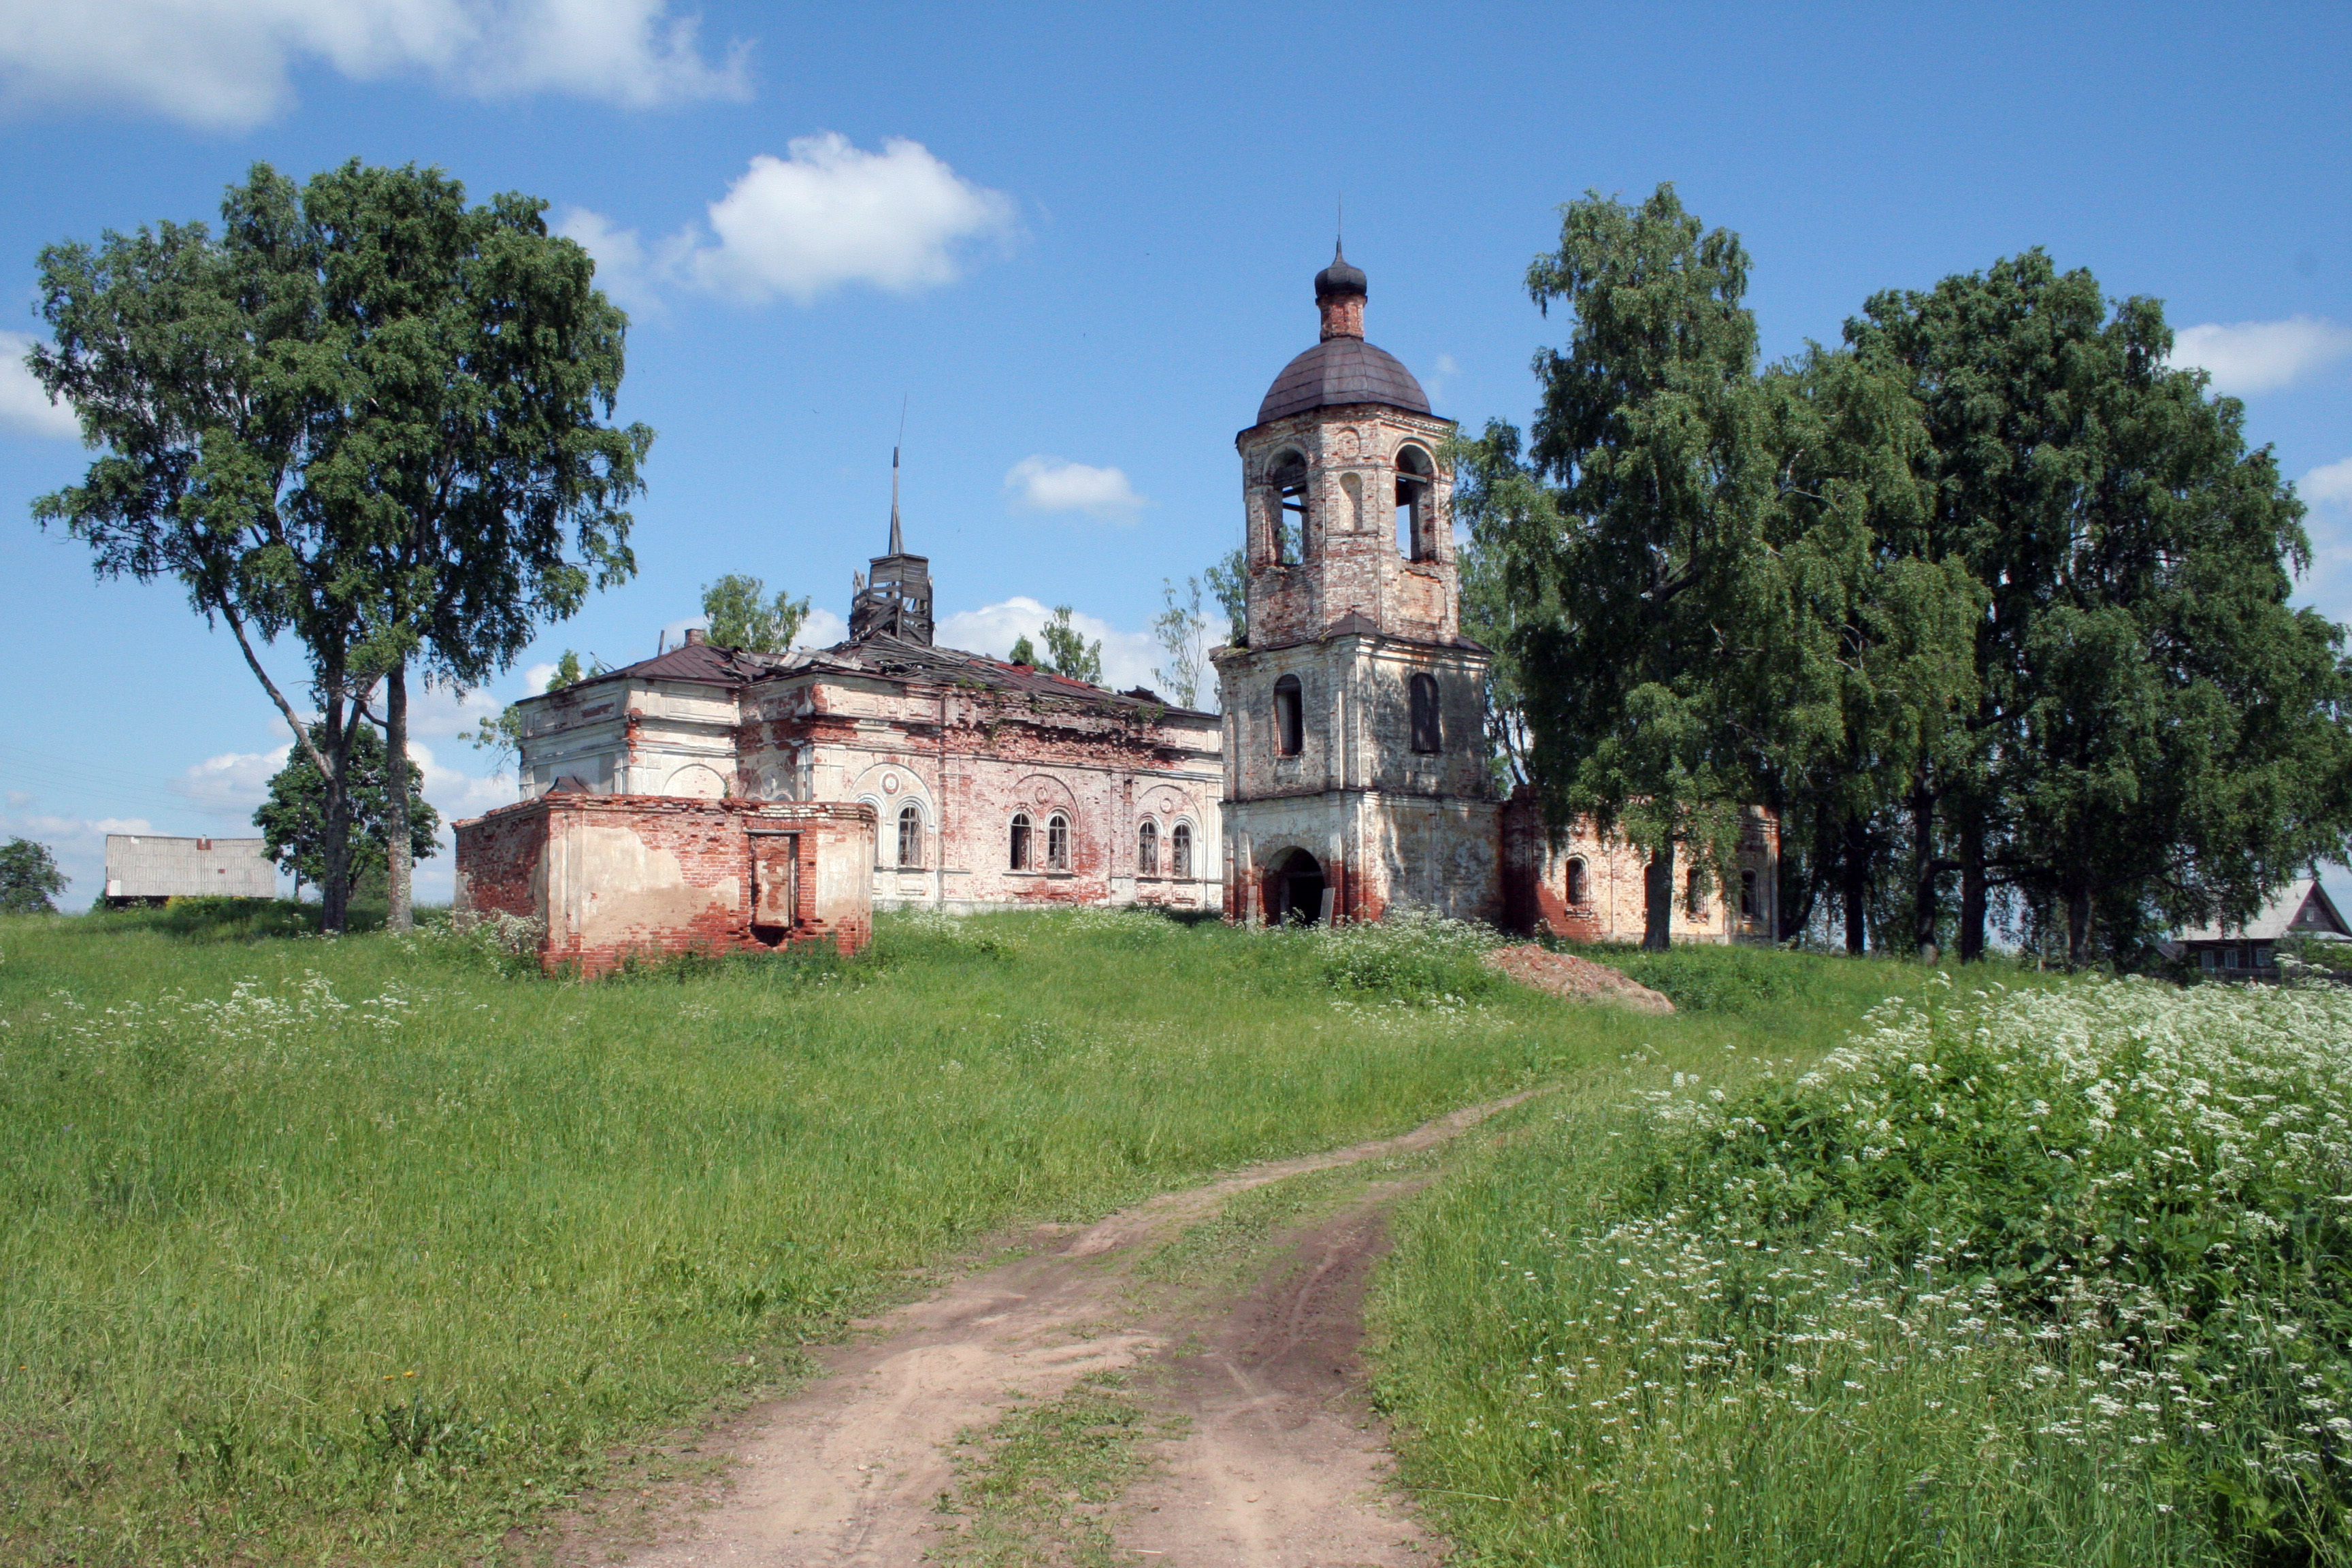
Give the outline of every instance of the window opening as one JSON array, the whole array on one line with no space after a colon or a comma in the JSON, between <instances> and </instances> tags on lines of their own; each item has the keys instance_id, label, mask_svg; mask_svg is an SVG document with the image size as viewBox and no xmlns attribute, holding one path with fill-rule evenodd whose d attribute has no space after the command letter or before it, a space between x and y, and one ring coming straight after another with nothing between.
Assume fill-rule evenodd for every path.
<instances>
[{"instance_id":1,"label":"window opening","mask_svg":"<svg viewBox=\"0 0 2352 1568\"><path fill-rule=\"evenodd\" d=\"M1740 878L1739 912L1744 919L1753 919L1757 913L1756 905L1757 876L1753 870L1742 870Z\"/></svg>"},{"instance_id":2,"label":"window opening","mask_svg":"<svg viewBox=\"0 0 2352 1568\"><path fill-rule=\"evenodd\" d=\"M1396 542L1400 556L1411 561L1426 561L1434 557L1429 525L1431 482L1433 471L1429 457L1418 447L1406 447L1398 453L1395 494Z\"/></svg>"},{"instance_id":3,"label":"window opening","mask_svg":"<svg viewBox=\"0 0 2352 1568\"><path fill-rule=\"evenodd\" d=\"M1687 875L1685 894L1685 910L1687 915L1696 918L1704 912L1704 887L1701 872L1695 868Z\"/></svg>"},{"instance_id":4,"label":"window opening","mask_svg":"<svg viewBox=\"0 0 2352 1568\"><path fill-rule=\"evenodd\" d=\"M919 808L911 803L902 807L898 819L898 847L897 864L902 868L919 868L922 864L921 819Z\"/></svg>"},{"instance_id":5,"label":"window opening","mask_svg":"<svg viewBox=\"0 0 2352 1568\"><path fill-rule=\"evenodd\" d=\"M1585 860L1576 857L1568 862L1566 881L1567 898L1571 905L1580 906L1589 902L1590 894L1588 868Z\"/></svg>"},{"instance_id":6,"label":"window opening","mask_svg":"<svg viewBox=\"0 0 2352 1568\"><path fill-rule=\"evenodd\" d=\"M1442 731L1438 688L1433 677L1426 673L1418 673L1412 676L1409 684L1410 693L1412 748L1415 752L1433 753L1442 751Z\"/></svg>"},{"instance_id":7,"label":"window opening","mask_svg":"<svg viewBox=\"0 0 2352 1568\"><path fill-rule=\"evenodd\" d=\"M1177 879L1189 879L1192 875L1192 834L1191 825L1180 822L1173 829L1171 837L1171 874Z\"/></svg>"},{"instance_id":8,"label":"window opening","mask_svg":"<svg viewBox=\"0 0 2352 1568\"><path fill-rule=\"evenodd\" d=\"M1159 837L1156 824L1148 820L1141 824L1138 831L1137 850L1138 874L1143 877L1157 877L1159 873Z\"/></svg>"},{"instance_id":9,"label":"window opening","mask_svg":"<svg viewBox=\"0 0 2352 1568\"><path fill-rule=\"evenodd\" d=\"M1031 865L1031 820L1026 813L1016 813L1011 822L1010 868L1013 870L1027 870Z\"/></svg>"},{"instance_id":10,"label":"window opening","mask_svg":"<svg viewBox=\"0 0 2352 1568\"><path fill-rule=\"evenodd\" d=\"M1276 681L1274 690L1274 719L1276 754L1286 756L1297 756L1303 749L1302 685L1295 675L1285 675Z\"/></svg>"},{"instance_id":11,"label":"window opening","mask_svg":"<svg viewBox=\"0 0 2352 1568\"><path fill-rule=\"evenodd\" d=\"M1307 521L1308 470L1304 458L1295 450L1284 453L1276 461L1268 476L1276 499L1274 521L1274 558L1277 563L1296 563L1303 558Z\"/></svg>"},{"instance_id":12,"label":"window opening","mask_svg":"<svg viewBox=\"0 0 2352 1568\"><path fill-rule=\"evenodd\" d=\"M1057 812L1049 816L1046 831L1046 869L1053 871L1068 871L1070 867L1069 824L1064 814Z\"/></svg>"}]
</instances>

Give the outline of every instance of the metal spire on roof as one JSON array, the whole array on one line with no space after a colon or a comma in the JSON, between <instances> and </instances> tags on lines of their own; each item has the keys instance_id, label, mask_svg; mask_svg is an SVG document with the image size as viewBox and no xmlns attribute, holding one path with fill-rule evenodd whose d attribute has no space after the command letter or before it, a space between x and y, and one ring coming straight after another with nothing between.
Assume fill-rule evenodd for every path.
<instances>
[{"instance_id":1,"label":"metal spire on roof","mask_svg":"<svg viewBox=\"0 0 2352 1568\"><path fill-rule=\"evenodd\" d=\"M910 393L903 395L899 444L894 444L893 461L891 521L888 553L893 556L904 555L899 510L899 446L903 441L908 403L910 399Z\"/></svg>"},{"instance_id":2,"label":"metal spire on roof","mask_svg":"<svg viewBox=\"0 0 2352 1568\"><path fill-rule=\"evenodd\" d=\"M899 450L894 445L893 457L892 493L888 552L892 556L904 554L899 507Z\"/></svg>"}]
</instances>

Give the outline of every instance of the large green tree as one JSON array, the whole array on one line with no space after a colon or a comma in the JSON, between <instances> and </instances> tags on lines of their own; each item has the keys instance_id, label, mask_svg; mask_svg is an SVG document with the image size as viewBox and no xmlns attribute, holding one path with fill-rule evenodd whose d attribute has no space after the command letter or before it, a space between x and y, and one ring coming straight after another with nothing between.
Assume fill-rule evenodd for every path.
<instances>
[{"instance_id":1,"label":"large green tree","mask_svg":"<svg viewBox=\"0 0 2352 1568\"><path fill-rule=\"evenodd\" d=\"M1763 764L1763 791L1783 818L1783 935L1804 929L1822 892L1835 889L1849 952L1863 952L1873 886L1895 846L1894 819L1932 823L1932 805L1968 768L1968 723L1976 697L1973 638L1983 596L1965 566L1937 535L1927 484L1933 453L1905 376L1860 354L1817 349L1762 378L1769 419L1759 437L1772 456L1776 483L1759 568L1761 621L1742 703ZM1910 941L1922 947L1936 941L1936 846L1914 833L1905 865L1916 875Z\"/></svg>"},{"instance_id":2,"label":"large green tree","mask_svg":"<svg viewBox=\"0 0 2352 1568\"><path fill-rule=\"evenodd\" d=\"M354 886L384 876L388 894L391 834L404 830L410 858L425 858L435 854L439 816L422 795L421 782L412 771L405 812L393 811L384 743L373 725L360 728L349 751L344 797L349 805L348 871ZM252 819L263 831L266 853L295 879L298 894L303 881L320 885L326 866L326 780L313 763L311 751L295 750L269 783L268 797Z\"/></svg>"},{"instance_id":3,"label":"large green tree","mask_svg":"<svg viewBox=\"0 0 2352 1568\"><path fill-rule=\"evenodd\" d=\"M81 484L39 500L35 513L92 544L100 574L177 579L206 618L223 621L325 782L322 868L329 929L340 928L348 884L345 765L363 723L381 722L394 757L405 758L409 672L473 686L512 661L542 620L570 614L592 585L628 574L625 510L651 432L603 425L618 388L625 320L593 286L593 263L579 246L547 234L541 202L511 194L469 208L460 185L434 170L370 168L355 161L299 186L262 164L224 198L221 236L194 224L48 247L41 256L43 310L55 339L27 362L49 391L71 404L98 458ZM323 721L315 731L261 666L255 645L290 632L304 647ZM406 834L393 834L394 921L406 919Z\"/></svg>"},{"instance_id":4,"label":"large green tree","mask_svg":"<svg viewBox=\"0 0 2352 1568\"><path fill-rule=\"evenodd\" d=\"M468 206L463 186L436 169L369 167L356 160L312 179L300 194L303 216L319 246L322 329L318 362L332 395L322 401L317 452L304 473L314 503L362 563L359 658L385 677L385 741L395 769L405 769L409 670L467 689L512 664L545 621L572 615L589 592L633 574L625 510L653 435L645 426L608 426L623 372L626 317L593 286L593 263L577 244L549 235L542 200L508 193ZM408 789L389 790L390 926L410 923Z\"/></svg>"},{"instance_id":5,"label":"large green tree","mask_svg":"<svg viewBox=\"0 0 2352 1568\"><path fill-rule=\"evenodd\" d=\"M2267 451L2246 448L2242 405L2209 395L2203 373L2167 367L2173 338L2155 300L2108 301L2088 271L2062 272L2034 250L1924 290L1875 295L1846 332L1858 353L1905 374L1934 447L1929 528L1967 564L1988 601L1975 637L1977 700L1968 764L1938 802L1947 820L1918 831L1947 842L1962 883L1958 938L1964 959L1982 952L1990 899L2004 888L2021 897L2028 921L2062 927L2069 962L2134 958L2160 930L2187 920L2246 918L2271 889L2318 857L2340 857L2352 819L2352 746L2341 628L2288 604L2294 572L2308 563L2301 507Z\"/></svg>"},{"instance_id":6,"label":"large green tree","mask_svg":"<svg viewBox=\"0 0 2352 1568\"><path fill-rule=\"evenodd\" d=\"M1638 207L1593 194L1563 208L1559 247L1532 263L1526 284L1539 307L1562 306L1573 321L1568 344L1536 355L1543 398L1528 445L1528 468L1555 489L1551 507L1516 510L1501 544L1509 594L1554 611L1520 623L1511 638L1526 695L1530 776L1554 825L1583 813L1647 851L1644 945L1663 948L1669 939L1678 851L1688 850L1699 878L1735 851L1759 735L1742 732L1741 684L1755 658L1762 536L1773 479L1755 428L1764 411L1755 388L1756 326L1743 300L1748 259L1734 234L1706 230L1664 184Z\"/></svg>"}]
</instances>

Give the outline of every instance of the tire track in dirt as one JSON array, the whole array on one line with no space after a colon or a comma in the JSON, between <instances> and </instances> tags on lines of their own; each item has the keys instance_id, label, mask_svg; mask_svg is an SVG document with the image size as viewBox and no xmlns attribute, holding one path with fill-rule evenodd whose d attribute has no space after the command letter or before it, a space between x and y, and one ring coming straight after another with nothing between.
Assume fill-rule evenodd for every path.
<instances>
[{"instance_id":1,"label":"tire track in dirt","mask_svg":"<svg viewBox=\"0 0 2352 1568\"><path fill-rule=\"evenodd\" d=\"M1398 1200L1426 1183L1426 1177L1374 1184L1335 1214L1276 1238L1273 1264L1210 1325L1202 1350L1165 1362L1173 1407L1188 1420L1188 1434L1164 1456L1160 1473L1133 1489L1125 1500L1118 1543L1160 1568L1399 1568L1432 1563L1437 1547L1394 1497L1385 1431L1364 1397L1361 1306L1370 1270L1388 1247L1387 1215Z\"/></svg>"},{"instance_id":2,"label":"tire track in dirt","mask_svg":"<svg viewBox=\"0 0 2352 1568\"><path fill-rule=\"evenodd\" d=\"M1310 1568L1419 1563L1420 1533L1382 1494L1383 1436L1360 1400L1355 1356L1364 1277L1385 1243L1384 1209L1415 1183L1384 1183L1295 1239L1296 1272L1278 1266L1239 1300L1170 1313L1139 1306L1131 1272L1142 1254L1244 1191L1299 1175L1434 1148L1525 1095L1459 1110L1398 1137L1257 1166L1121 1211L1089 1227L1036 1231L1032 1252L862 1325L861 1342L818 1352L826 1373L786 1398L750 1411L712 1440L733 1450L731 1482L712 1506L625 1559L636 1568L912 1568L938 1540L940 1498L955 1485L948 1450L961 1432L992 1425L1014 1399L1052 1401L1087 1375L1122 1369L1177 1343L1188 1352L1170 1364L1173 1396L1195 1426L1170 1456L1168 1476L1147 1482L1120 1511L1147 1561Z\"/></svg>"}]
</instances>

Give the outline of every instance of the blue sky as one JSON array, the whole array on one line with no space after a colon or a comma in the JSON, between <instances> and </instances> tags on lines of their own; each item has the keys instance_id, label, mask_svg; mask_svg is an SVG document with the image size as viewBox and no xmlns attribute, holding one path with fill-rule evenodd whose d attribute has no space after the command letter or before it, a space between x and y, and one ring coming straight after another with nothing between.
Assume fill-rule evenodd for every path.
<instances>
[{"instance_id":1,"label":"blue sky","mask_svg":"<svg viewBox=\"0 0 2352 1568\"><path fill-rule=\"evenodd\" d=\"M793 7L587 0L0 0L0 330L20 355L40 246L156 220L215 218L221 189L259 159L299 177L348 158L440 164L480 196L512 188L545 197L635 316L622 414L658 430L635 536L640 574L557 627L490 692L422 704L430 793L446 814L471 815L512 795L457 733L568 646L623 663L694 617L704 582L747 571L842 616L852 573L884 544L892 445L905 403L907 537L932 557L947 639L996 652L1063 602L1104 637L1114 679L1147 679L1161 581L1196 573L1239 537L1234 437L1284 362L1315 339L1311 289L1344 196L1349 255L1371 278L1368 334L1418 373L1443 415L1525 420L1532 351L1559 338L1518 286L1528 258L1556 238L1556 205L1591 188L1637 197L1670 179L1694 211L1744 236L1767 353L1831 338L1872 290L1918 286L2038 244L2118 294L2155 295L2314 503L2307 601L2352 620L2352 9L2334 6L1597 6ZM286 737L226 634L207 631L173 587L93 582L84 548L32 525L29 499L76 479L85 454L18 371L0 364L0 829L51 842L89 900L105 831L240 832ZM447 854L421 868L420 892L446 897ZM299 686L299 659L281 647L272 666Z\"/></svg>"}]
</instances>

